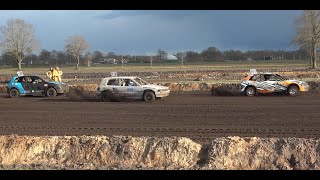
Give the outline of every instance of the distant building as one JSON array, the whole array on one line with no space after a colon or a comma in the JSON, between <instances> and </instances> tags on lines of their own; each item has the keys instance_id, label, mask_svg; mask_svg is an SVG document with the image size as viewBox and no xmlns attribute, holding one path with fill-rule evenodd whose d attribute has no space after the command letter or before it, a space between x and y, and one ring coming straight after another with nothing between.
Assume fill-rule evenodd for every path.
<instances>
[{"instance_id":1,"label":"distant building","mask_svg":"<svg viewBox=\"0 0 320 180\"><path fill-rule=\"evenodd\" d=\"M179 59L175 56L171 54L168 54L167 59L165 60L172 61L178 60Z\"/></svg>"},{"instance_id":2,"label":"distant building","mask_svg":"<svg viewBox=\"0 0 320 180\"><path fill-rule=\"evenodd\" d=\"M273 56L264 56L264 60L272 60L273 58Z\"/></svg>"}]
</instances>

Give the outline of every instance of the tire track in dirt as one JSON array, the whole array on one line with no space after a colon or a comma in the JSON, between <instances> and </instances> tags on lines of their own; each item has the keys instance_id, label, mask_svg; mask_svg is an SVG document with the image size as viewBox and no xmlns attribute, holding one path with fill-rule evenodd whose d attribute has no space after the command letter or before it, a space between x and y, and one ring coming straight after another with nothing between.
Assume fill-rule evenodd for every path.
<instances>
[{"instance_id":1,"label":"tire track in dirt","mask_svg":"<svg viewBox=\"0 0 320 180\"><path fill-rule=\"evenodd\" d=\"M319 96L314 94L296 97L279 96L275 97L271 96L254 97L250 98L246 97L214 97L207 94L193 95L173 95L161 100L150 103L140 102L94 102L89 100L75 101L66 97L60 97L48 99L44 97L24 97L15 99L7 98L3 93L0 97L0 135L12 134L27 135L120 135L143 136L155 136L159 137L170 136L184 136L192 139L198 142L209 142L212 138L227 136L239 136L243 137L247 136L268 137L293 137L316 138L320 138L320 114L319 110L320 104Z\"/></svg>"}]
</instances>

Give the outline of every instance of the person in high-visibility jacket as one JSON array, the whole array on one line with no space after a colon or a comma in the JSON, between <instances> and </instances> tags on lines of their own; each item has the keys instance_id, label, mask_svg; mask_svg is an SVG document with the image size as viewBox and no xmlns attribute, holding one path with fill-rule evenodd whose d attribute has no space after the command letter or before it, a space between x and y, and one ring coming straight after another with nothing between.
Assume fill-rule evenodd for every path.
<instances>
[{"instance_id":1,"label":"person in high-visibility jacket","mask_svg":"<svg viewBox=\"0 0 320 180\"><path fill-rule=\"evenodd\" d=\"M61 77L63 73L62 72L61 70L60 72L58 67L52 68L52 66L48 72L47 71L47 76L51 79L58 82L61 82Z\"/></svg>"},{"instance_id":2,"label":"person in high-visibility jacket","mask_svg":"<svg viewBox=\"0 0 320 180\"><path fill-rule=\"evenodd\" d=\"M57 68L56 66L53 70L52 74L53 80L59 82L59 78L57 77L59 77L59 73Z\"/></svg>"},{"instance_id":3,"label":"person in high-visibility jacket","mask_svg":"<svg viewBox=\"0 0 320 180\"><path fill-rule=\"evenodd\" d=\"M47 76L47 77L53 80L53 67L50 67L49 72L48 70L46 74Z\"/></svg>"}]
</instances>

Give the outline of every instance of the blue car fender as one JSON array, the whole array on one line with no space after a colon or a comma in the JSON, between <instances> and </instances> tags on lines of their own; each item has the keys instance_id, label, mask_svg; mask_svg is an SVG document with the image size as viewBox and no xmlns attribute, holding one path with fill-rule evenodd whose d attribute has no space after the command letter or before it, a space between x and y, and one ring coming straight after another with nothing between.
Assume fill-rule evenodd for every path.
<instances>
[{"instance_id":1,"label":"blue car fender","mask_svg":"<svg viewBox=\"0 0 320 180\"><path fill-rule=\"evenodd\" d=\"M25 91L21 83L19 82L9 82L9 86L8 84L9 90L13 88L19 89L18 90L20 94L25 94Z\"/></svg>"}]
</instances>

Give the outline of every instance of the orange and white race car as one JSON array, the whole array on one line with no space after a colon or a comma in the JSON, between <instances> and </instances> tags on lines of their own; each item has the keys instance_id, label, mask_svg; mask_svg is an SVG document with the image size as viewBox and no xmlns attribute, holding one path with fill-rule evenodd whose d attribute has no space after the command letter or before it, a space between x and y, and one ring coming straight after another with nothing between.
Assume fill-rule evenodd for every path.
<instances>
[{"instance_id":1,"label":"orange and white race car","mask_svg":"<svg viewBox=\"0 0 320 180\"><path fill-rule=\"evenodd\" d=\"M245 80L241 82L241 92L248 96L253 96L257 94L278 93L286 93L290 96L296 96L300 94L300 92L305 92L309 90L309 86L306 82L297 80L290 80L277 74L269 73L254 73L245 77Z\"/></svg>"}]
</instances>

